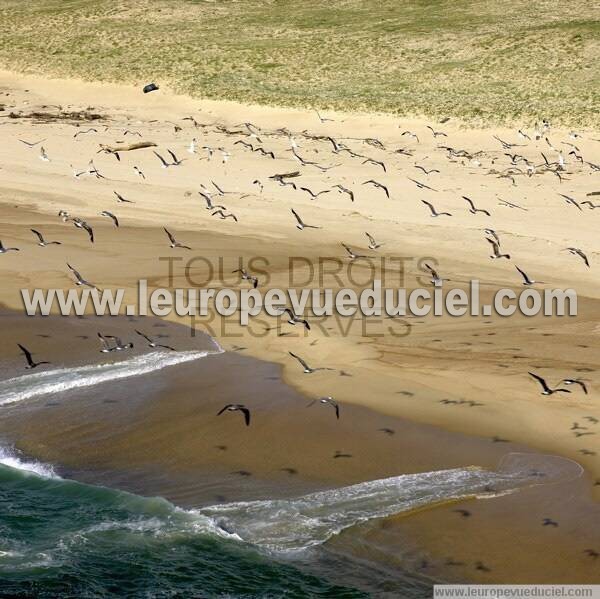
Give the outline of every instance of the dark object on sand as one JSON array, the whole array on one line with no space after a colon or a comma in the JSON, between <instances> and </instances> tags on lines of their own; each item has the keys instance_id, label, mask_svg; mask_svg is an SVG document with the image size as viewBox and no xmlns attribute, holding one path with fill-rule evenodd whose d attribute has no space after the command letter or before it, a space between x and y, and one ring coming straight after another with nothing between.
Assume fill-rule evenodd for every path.
<instances>
[{"instance_id":1,"label":"dark object on sand","mask_svg":"<svg viewBox=\"0 0 600 599\"><path fill-rule=\"evenodd\" d=\"M148 93L159 89L159 86L154 83L151 83L144 86L143 91L144 93Z\"/></svg>"}]
</instances>

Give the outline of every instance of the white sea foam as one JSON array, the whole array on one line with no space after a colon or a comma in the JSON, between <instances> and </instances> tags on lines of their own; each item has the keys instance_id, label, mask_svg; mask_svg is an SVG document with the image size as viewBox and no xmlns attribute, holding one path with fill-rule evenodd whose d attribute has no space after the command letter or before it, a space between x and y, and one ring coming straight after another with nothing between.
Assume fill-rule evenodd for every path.
<instances>
[{"instance_id":1,"label":"white sea foam","mask_svg":"<svg viewBox=\"0 0 600 599\"><path fill-rule=\"evenodd\" d=\"M89 365L67 368L55 368L0 381L0 405L10 404L43 395L65 392L73 389L91 386L102 383L149 373L163 368L198 359L214 354L223 352L220 348L215 351L198 351L176 352L155 351L117 362L93 365Z\"/></svg>"},{"instance_id":2,"label":"white sea foam","mask_svg":"<svg viewBox=\"0 0 600 599\"><path fill-rule=\"evenodd\" d=\"M0 447L0 464L28 473L36 474L42 477L60 479L51 465L44 464L33 460L24 460L13 448Z\"/></svg>"},{"instance_id":3,"label":"white sea foam","mask_svg":"<svg viewBox=\"0 0 600 599\"><path fill-rule=\"evenodd\" d=\"M374 519L404 512L425 505L482 494L488 489L515 489L523 485L529 478L521 473L500 473L477 468L465 468L405 475L360 483L350 486L319 492L288 500L268 500L217 505L197 510L198 516L208 516L227 532L236 534L244 541L277 552L287 552L303 550L323 543L346 528Z\"/></svg>"}]
</instances>

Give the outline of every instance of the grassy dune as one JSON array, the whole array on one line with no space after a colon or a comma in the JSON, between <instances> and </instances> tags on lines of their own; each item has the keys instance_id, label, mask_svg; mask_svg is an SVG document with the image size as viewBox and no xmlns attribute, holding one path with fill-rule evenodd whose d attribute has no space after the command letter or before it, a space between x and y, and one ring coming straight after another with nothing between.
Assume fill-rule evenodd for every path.
<instances>
[{"instance_id":1,"label":"grassy dune","mask_svg":"<svg viewBox=\"0 0 600 599\"><path fill-rule=\"evenodd\" d=\"M531 122L542 117L563 125L596 126L600 125L600 4L584 0L557 3L553 0L255 0L129 0L123 3L110 0L0 0L0 66L21 71L79 77L92 80L168 83L174 90L202 97L284 105L388 112L403 115L451 116L482 123Z\"/></svg>"}]
</instances>

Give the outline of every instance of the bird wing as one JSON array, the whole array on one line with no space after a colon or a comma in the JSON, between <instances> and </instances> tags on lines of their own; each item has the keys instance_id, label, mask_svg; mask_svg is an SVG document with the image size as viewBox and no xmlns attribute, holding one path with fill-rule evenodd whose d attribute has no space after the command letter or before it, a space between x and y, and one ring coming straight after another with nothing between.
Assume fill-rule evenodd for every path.
<instances>
[{"instance_id":1,"label":"bird wing","mask_svg":"<svg viewBox=\"0 0 600 599\"><path fill-rule=\"evenodd\" d=\"M291 211L300 225L304 225L304 224L300 217L294 209L291 209Z\"/></svg>"},{"instance_id":2,"label":"bird wing","mask_svg":"<svg viewBox=\"0 0 600 599\"><path fill-rule=\"evenodd\" d=\"M212 184L221 195L224 195L225 192L213 181L211 179L211 182Z\"/></svg>"},{"instance_id":3,"label":"bird wing","mask_svg":"<svg viewBox=\"0 0 600 599\"><path fill-rule=\"evenodd\" d=\"M531 283L531 281L525 272L515 265L515 267L522 276L526 283Z\"/></svg>"},{"instance_id":4,"label":"bird wing","mask_svg":"<svg viewBox=\"0 0 600 599\"><path fill-rule=\"evenodd\" d=\"M539 382L542 387L545 391L550 391L550 389L547 384L545 380L545 379L534 373L530 372L528 372L529 375Z\"/></svg>"},{"instance_id":5,"label":"bird wing","mask_svg":"<svg viewBox=\"0 0 600 599\"><path fill-rule=\"evenodd\" d=\"M44 240L42 234L36 230L32 229L30 229L38 238L40 242L40 243L44 243Z\"/></svg>"},{"instance_id":6,"label":"bird wing","mask_svg":"<svg viewBox=\"0 0 600 599\"><path fill-rule=\"evenodd\" d=\"M168 237L171 242L171 243L176 244L176 241L172 234L165 228L163 227L164 230Z\"/></svg>"},{"instance_id":7,"label":"bird wing","mask_svg":"<svg viewBox=\"0 0 600 599\"><path fill-rule=\"evenodd\" d=\"M139 335L146 339L149 343L151 343L153 342L152 339L145 334L136 329L135 332Z\"/></svg>"},{"instance_id":8,"label":"bird wing","mask_svg":"<svg viewBox=\"0 0 600 599\"><path fill-rule=\"evenodd\" d=\"M423 201L421 202L428 206L432 213L433 214L435 215L436 213L436 211L434 207L430 202L424 200L420 200Z\"/></svg>"},{"instance_id":9,"label":"bird wing","mask_svg":"<svg viewBox=\"0 0 600 599\"><path fill-rule=\"evenodd\" d=\"M495 254L498 254L499 252L499 247L498 243L494 240L486 237L486 240L493 246L493 250Z\"/></svg>"},{"instance_id":10,"label":"bird wing","mask_svg":"<svg viewBox=\"0 0 600 599\"><path fill-rule=\"evenodd\" d=\"M305 369L310 369L310 368L306 362L301 358L297 355L291 352L288 352L291 356L295 358Z\"/></svg>"},{"instance_id":11,"label":"bird wing","mask_svg":"<svg viewBox=\"0 0 600 599\"><path fill-rule=\"evenodd\" d=\"M476 209L474 204L472 200L469 198L465 196L462 196L465 201L470 205L473 210L475 210Z\"/></svg>"},{"instance_id":12,"label":"bird wing","mask_svg":"<svg viewBox=\"0 0 600 599\"><path fill-rule=\"evenodd\" d=\"M84 222L83 221L82 226L87 232L92 243L94 242L94 236L92 228L86 223Z\"/></svg>"},{"instance_id":13,"label":"bird wing","mask_svg":"<svg viewBox=\"0 0 600 599\"><path fill-rule=\"evenodd\" d=\"M77 281L82 282L83 282L83 280L79 272L72 267L72 266L67 263L68 268L70 269L77 280Z\"/></svg>"},{"instance_id":14,"label":"bird wing","mask_svg":"<svg viewBox=\"0 0 600 599\"><path fill-rule=\"evenodd\" d=\"M99 332L97 334L100 340L102 346L106 349L110 349L109 346L107 339Z\"/></svg>"},{"instance_id":15,"label":"bird wing","mask_svg":"<svg viewBox=\"0 0 600 599\"><path fill-rule=\"evenodd\" d=\"M428 264L424 264L424 265L434 278L439 278L439 276L436 270Z\"/></svg>"},{"instance_id":16,"label":"bird wing","mask_svg":"<svg viewBox=\"0 0 600 599\"><path fill-rule=\"evenodd\" d=\"M221 415L224 412L229 408L232 407L233 404L228 404L222 408L217 414L217 415Z\"/></svg>"},{"instance_id":17,"label":"bird wing","mask_svg":"<svg viewBox=\"0 0 600 599\"><path fill-rule=\"evenodd\" d=\"M168 167L169 165L165 160L160 154L153 150L153 152L159 159L163 165L163 166Z\"/></svg>"},{"instance_id":18,"label":"bird wing","mask_svg":"<svg viewBox=\"0 0 600 599\"><path fill-rule=\"evenodd\" d=\"M316 195L313 191L306 187L300 187L301 190L305 191L311 195L314 198Z\"/></svg>"},{"instance_id":19,"label":"bird wing","mask_svg":"<svg viewBox=\"0 0 600 599\"><path fill-rule=\"evenodd\" d=\"M27 361L29 366L33 365L32 355L31 354L23 345L19 344L17 344L23 353Z\"/></svg>"},{"instance_id":20,"label":"bird wing","mask_svg":"<svg viewBox=\"0 0 600 599\"><path fill-rule=\"evenodd\" d=\"M250 424L250 410L244 407L240 407L239 409L244 415L245 422L246 426L249 426Z\"/></svg>"}]
</instances>

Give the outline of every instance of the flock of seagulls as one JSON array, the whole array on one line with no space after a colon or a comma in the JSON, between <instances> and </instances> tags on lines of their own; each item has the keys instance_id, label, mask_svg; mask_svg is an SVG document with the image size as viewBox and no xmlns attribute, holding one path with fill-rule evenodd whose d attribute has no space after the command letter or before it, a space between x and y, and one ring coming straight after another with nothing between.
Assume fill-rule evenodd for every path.
<instances>
[{"instance_id":1,"label":"flock of seagulls","mask_svg":"<svg viewBox=\"0 0 600 599\"><path fill-rule=\"evenodd\" d=\"M184 117L194 129L194 136L184 150L190 155L182 158L171 148L155 148L153 142L139 147L149 147L156 160L154 165L171 173L182 172L192 161L203 160L211 163L216 155L224 166L239 152L247 153L270 165L284 164L282 169L266 178L257 178L254 172L245 194L226 190L228 186L210 180L210 186L201 184L197 192L203 207L213 217L234 223L243 222L243 215L234 214L226 205L228 197L252 195L262 197L269 184L310 200L310 206L318 206L323 197L337 199L354 204L368 193L373 202L397 201L394 189L384 176L398 168L394 160L413 160L423 137L430 136L438 146L434 148L450 163L504 180L503 184L516 189L521 181L553 175L557 186L564 185L577 173L600 173L600 166L588 160L578 147L570 142L551 143L549 123L536 124L531 134L520 128L516 133L519 143L491 136L501 149L467 150L449 145L450 135L427 124L427 132L402 131L401 136L410 145L393 149L379 139L336 138L329 135L314 135L308 132L292 133L286 129L264 130L251 123L243 123L232 127L201 124L193 117ZM442 208L442 167L435 168L414 161L411 172L419 171L418 179L407 175L406 180L429 217L452 223L455 210ZM487 225L496 217L493 207L480 199L461 194L457 201L481 228L484 239L491 248L490 260L513 261L503 243L510 232L499 232ZM544 396L589 394L591 388L581 378L566 378L553 386L535 372L528 372ZM362 249L341 241L341 246L350 262L371 257L366 251L376 252L385 244L365 230L366 248ZM561 193L553 197L575 214L583 214L600 207L591 200L582 200L570 193ZM300 231L324 229L324 225L312 216L302 218L305 208L290 207L290 224ZM112 353L132 350L134 343L97 332L101 353ZM343 157L354 162L371 174L352 181L335 175ZM92 224L61 209L58 214L63 223L69 223L86 234L90 244L96 242ZM311 331L310 321L287 306L280 312L290 326L300 325L307 332ZM39 160L52 163L56 156L46 150L48 138L35 141L19 140L29 149L39 148ZM246 428L251 425L251 408L240 403L225 405L216 416L235 412L242 414ZM593 266L593 256L573 243L563 249L589 269ZM86 177L108 180L91 159L85 169L72 171L76 180ZM288 355L298 363L304 375L336 369L311 365L299 355L289 350ZM313 400L307 406L321 405L331 410L340 420L340 406L332 396L326 395ZM131 199L125 193L112 189L116 205L138 210L139 198ZM498 197L497 206L517 211L525 216L534 208ZM163 229L171 250L192 250L191 245L180 242L165 225ZM76 285L102 291L67 262ZM260 280L248 269L240 268L232 271L255 289ZM156 342L153 338L136 329L135 333L146 342L149 348L176 351L173 347ZM47 240L41 231L31 228L37 245L44 248L55 245L61 245L61 241ZM29 370L50 363L34 360L31 351L19 344ZM147 165L145 173L137 164L132 169L140 185L154 174ZM523 286L531 286L537 283L521 267L513 264ZM121 220L113 211L103 210L99 214L119 230ZM440 285L444 280L437 268L425 263L433 285ZM77 131L73 136L75 141L98 134L99 129L95 127ZM318 185L301 184L306 173L317 173L322 179ZM99 150L113 156L126 169L120 155L131 150L123 149ZM573 431L578 437L596 433L577 423ZM217 145L207 145L211 129L223 138ZM120 135L141 138L143 133L125 128ZM270 143L276 141L287 140L289 147L281 151ZM21 251L16 247L5 247L0 240L0 254ZM320 124L334 121L316 112ZM178 123L170 123L176 134L184 130ZM456 510L464 519L472 516L468 510ZM319 159L313 159L308 148L317 143L319 149L311 151ZM380 432L393 436L393 429L383 428ZM543 526L556 527L557 523L549 519ZM488 567L479 562L477 569L489 572ZM286 170L292 160L298 170ZM539 152L538 143L545 144L544 152ZM588 415L590 425L599 419ZM484 405L477 402L465 402L471 406ZM335 458L349 457L339 451ZM561 149L565 144L571 149L568 153ZM495 436L493 442L508 442ZM590 191L587 196L592 197L600 192ZM147 88L146 93L159 87ZM351 376L342 370L341 375Z\"/></svg>"}]
</instances>

